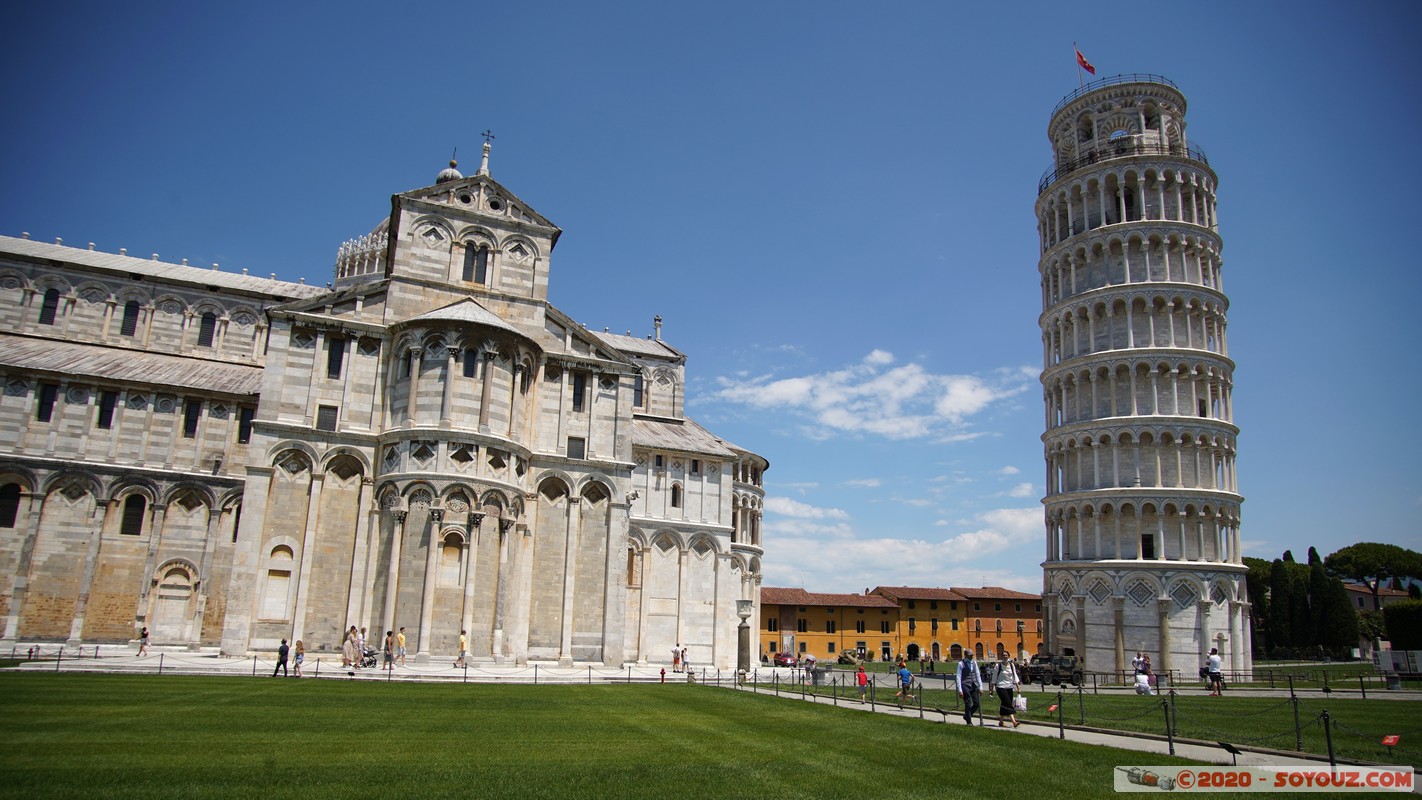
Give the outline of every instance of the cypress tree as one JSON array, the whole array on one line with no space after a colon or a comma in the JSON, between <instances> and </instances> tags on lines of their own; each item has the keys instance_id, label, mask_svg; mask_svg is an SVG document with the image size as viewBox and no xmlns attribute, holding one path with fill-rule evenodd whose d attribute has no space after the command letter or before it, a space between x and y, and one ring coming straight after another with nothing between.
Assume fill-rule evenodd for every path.
<instances>
[{"instance_id":1,"label":"cypress tree","mask_svg":"<svg viewBox=\"0 0 1422 800\"><path fill-rule=\"evenodd\" d=\"M1275 559L1272 563L1270 571L1268 612L1267 623L1268 639L1272 656L1281 657L1284 650L1293 647L1292 627L1289 620L1290 609L1292 608L1292 583L1287 566L1283 560Z\"/></svg>"}]
</instances>

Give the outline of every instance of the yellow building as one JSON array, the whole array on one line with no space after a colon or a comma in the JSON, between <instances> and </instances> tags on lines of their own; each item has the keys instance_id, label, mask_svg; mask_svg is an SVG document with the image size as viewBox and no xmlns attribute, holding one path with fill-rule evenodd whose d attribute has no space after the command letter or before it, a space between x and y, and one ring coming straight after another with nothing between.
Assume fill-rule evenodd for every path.
<instances>
[{"instance_id":1,"label":"yellow building","mask_svg":"<svg viewBox=\"0 0 1422 800\"><path fill-rule=\"evenodd\" d=\"M1002 652L1006 652L1015 658L1025 659L1044 650L1043 631L1042 599L1040 595L1019 592L999 587L966 588L954 586L951 591L963 598L967 616L965 647L972 649L977 658L993 657Z\"/></svg>"},{"instance_id":2,"label":"yellow building","mask_svg":"<svg viewBox=\"0 0 1422 800\"><path fill-rule=\"evenodd\" d=\"M793 653L797 660L812 654L817 660L832 662L846 649L877 660L893 656L900 648L898 606L889 599L874 595L812 593L798 588L762 587L761 592L761 617L758 636L759 653L763 661L768 661L781 652Z\"/></svg>"},{"instance_id":3,"label":"yellow building","mask_svg":"<svg viewBox=\"0 0 1422 800\"><path fill-rule=\"evenodd\" d=\"M950 589L931 587L889 587L875 587L870 594L880 596L894 603L899 615L899 623L895 632L893 658L902 656L911 661L927 658L939 661L949 658L956 659L961 656L962 647L967 641L964 637L967 630L966 599Z\"/></svg>"}]
</instances>

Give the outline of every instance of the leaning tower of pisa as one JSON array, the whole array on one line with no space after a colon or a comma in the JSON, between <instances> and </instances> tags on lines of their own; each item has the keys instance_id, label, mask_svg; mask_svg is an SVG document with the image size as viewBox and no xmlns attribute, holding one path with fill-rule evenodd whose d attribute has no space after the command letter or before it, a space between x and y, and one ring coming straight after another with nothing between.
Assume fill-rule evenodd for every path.
<instances>
[{"instance_id":1,"label":"leaning tower of pisa","mask_svg":"<svg viewBox=\"0 0 1422 800\"><path fill-rule=\"evenodd\" d=\"M1241 502L1234 471L1238 430L1232 421L1233 362L1228 355L1226 311L1216 200L1217 178L1204 153L1186 138L1186 99L1173 82L1156 75L1122 75L1092 82L1065 97L1052 112L1048 132L1055 161L1040 182L1036 207L1040 248L1046 479L1044 593L1048 644L1055 652L1082 656L1090 672L1128 671L1135 651L1147 651L1155 671L1194 676L1211 647L1218 647L1227 671L1243 675L1252 672L1248 602L1238 529Z\"/></svg>"}]
</instances>

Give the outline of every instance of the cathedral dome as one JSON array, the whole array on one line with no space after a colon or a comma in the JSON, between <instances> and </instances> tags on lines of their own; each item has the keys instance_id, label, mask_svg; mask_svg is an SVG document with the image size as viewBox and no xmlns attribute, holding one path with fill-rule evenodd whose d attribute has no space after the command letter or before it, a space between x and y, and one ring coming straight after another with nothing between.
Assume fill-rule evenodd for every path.
<instances>
[{"instance_id":1,"label":"cathedral dome","mask_svg":"<svg viewBox=\"0 0 1422 800\"><path fill-rule=\"evenodd\" d=\"M449 167L439 172L435 181L436 185L462 179L464 177L456 168L458 162L452 159L449 163Z\"/></svg>"}]
</instances>

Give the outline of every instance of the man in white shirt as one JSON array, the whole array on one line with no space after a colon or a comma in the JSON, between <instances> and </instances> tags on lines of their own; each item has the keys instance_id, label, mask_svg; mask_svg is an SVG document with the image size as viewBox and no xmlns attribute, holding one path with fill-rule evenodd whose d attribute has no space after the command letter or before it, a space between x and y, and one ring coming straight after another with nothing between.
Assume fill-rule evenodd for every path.
<instances>
[{"instance_id":1,"label":"man in white shirt","mask_svg":"<svg viewBox=\"0 0 1422 800\"><path fill-rule=\"evenodd\" d=\"M1217 648L1211 648L1208 658L1207 665L1207 671L1211 689L1210 696L1221 696L1223 687L1222 672L1222 660L1218 653Z\"/></svg>"}]
</instances>

